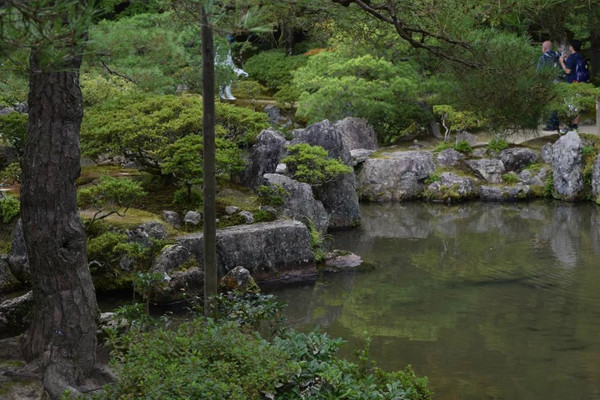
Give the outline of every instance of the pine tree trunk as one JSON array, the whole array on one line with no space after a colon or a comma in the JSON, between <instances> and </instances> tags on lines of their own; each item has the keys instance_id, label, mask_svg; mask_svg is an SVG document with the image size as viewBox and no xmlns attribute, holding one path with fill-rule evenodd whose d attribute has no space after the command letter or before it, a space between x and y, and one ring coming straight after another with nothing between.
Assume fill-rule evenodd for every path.
<instances>
[{"instance_id":1,"label":"pine tree trunk","mask_svg":"<svg viewBox=\"0 0 600 400\"><path fill-rule=\"evenodd\" d=\"M41 68L37 51L32 51L30 62L29 118L26 148L22 162L23 180L21 191L21 211L24 235L29 259L34 298L33 321L22 342L23 353L28 361L39 359L44 373L44 386L53 399L59 397L64 390L78 385L94 368L95 362L97 319L99 312L87 260L85 233L77 211L75 181L80 172L79 131L83 113L82 96L79 85L80 55L70 57L59 70L46 71Z\"/></svg>"}]
</instances>

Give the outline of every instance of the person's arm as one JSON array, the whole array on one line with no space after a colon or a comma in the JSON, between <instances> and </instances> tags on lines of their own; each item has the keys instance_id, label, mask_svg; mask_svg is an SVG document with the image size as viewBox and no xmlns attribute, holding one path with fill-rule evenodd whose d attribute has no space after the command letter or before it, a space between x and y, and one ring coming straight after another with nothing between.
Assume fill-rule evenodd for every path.
<instances>
[{"instance_id":1,"label":"person's arm","mask_svg":"<svg viewBox=\"0 0 600 400\"><path fill-rule=\"evenodd\" d=\"M572 70L573 69L568 67L571 65L568 66L566 62L567 57L565 55L561 55L561 56L559 59L559 61L561 65L561 67L566 74L570 74Z\"/></svg>"}]
</instances>

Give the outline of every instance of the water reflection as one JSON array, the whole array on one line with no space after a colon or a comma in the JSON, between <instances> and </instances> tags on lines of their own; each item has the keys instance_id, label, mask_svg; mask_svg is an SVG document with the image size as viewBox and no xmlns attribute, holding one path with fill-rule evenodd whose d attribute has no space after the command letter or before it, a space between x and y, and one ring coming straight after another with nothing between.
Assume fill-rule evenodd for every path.
<instances>
[{"instance_id":1,"label":"water reflection","mask_svg":"<svg viewBox=\"0 0 600 400\"><path fill-rule=\"evenodd\" d=\"M364 224L359 230L336 233L334 246L355 251L375 266L375 271L324 276L313 286L291 288L279 293L280 298L289 303L288 315L296 326L307 330L317 324L333 335L348 338L357 347L365 330L373 337L371 353L383 368L398 369L410 362L420 374L428 374L439 399L600 399L600 267L597 260L600 249L600 217L596 206L541 202L524 204L468 204L452 207L425 204L369 205L362 208Z\"/></svg>"}]
</instances>

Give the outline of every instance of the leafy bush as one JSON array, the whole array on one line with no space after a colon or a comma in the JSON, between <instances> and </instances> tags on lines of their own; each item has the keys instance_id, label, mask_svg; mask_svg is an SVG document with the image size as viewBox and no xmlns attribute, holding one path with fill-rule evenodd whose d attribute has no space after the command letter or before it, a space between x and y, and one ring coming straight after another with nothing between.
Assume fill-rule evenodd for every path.
<instances>
[{"instance_id":1,"label":"leafy bush","mask_svg":"<svg viewBox=\"0 0 600 400\"><path fill-rule=\"evenodd\" d=\"M0 199L0 213L2 217L2 221L5 223L9 223L11 221L17 216L19 215L20 211L20 203L19 199L11 195L7 195L7 196Z\"/></svg>"},{"instance_id":2,"label":"leafy bush","mask_svg":"<svg viewBox=\"0 0 600 400\"><path fill-rule=\"evenodd\" d=\"M502 179L505 183L510 184L515 184L519 182L519 178L516 173L512 172L510 172L502 175Z\"/></svg>"},{"instance_id":3,"label":"leafy bush","mask_svg":"<svg viewBox=\"0 0 600 400\"><path fill-rule=\"evenodd\" d=\"M306 65L308 58L304 56L287 56L283 50L272 50L260 53L248 59L244 65L244 70L248 73L250 78L258 81L262 84L273 90L277 90L290 83L292 79L292 72L302 66Z\"/></svg>"},{"instance_id":4,"label":"leafy bush","mask_svg":"<svg viewBox=\"0 0 600 400\"><path fill-rule=\"evenodd\" d=\"M434 149L434 152L440 152L447 149L453 148L453 144L451 142L447 141L442 141L444 142L439 142Z\"/></svg>"},{"instance_id":5,"label":"leafy bush","mask_svg":"<svg viewBox=\"0 0 600 400\"><path fill-rule=\"evenodd\" d=\"M467 155L472 153L472 148L468 142L466 141L460 141L454 145L453 148L457 151Z\"/></svg>"},{"instance_id":6,"label":"leafy bush","mask_svg":"<svg viewBox=\"0 0 600 400\"><path fill-rule=\"evenodd\" d=\"M108 388L106 398L183 399L181 398L237 400L261 399L267 394L275 392L292 370L285 353L279 348L271 345L257 335L242 332L235 322L218 323L211 320L199 319L193 322L181 324L176 330L155 329L149 332L133 332L134 338L129 340L126 352L115 354L117 361L115 368L117 372L117 378L114 384Z\"/></svg>"},{"instance_id":7,"label":"leafy bush","mask_svg":"<svg viewBox=\"0 0 600 400\"><path fill-rule=\"evenodd\" d=\"M465 51L464 59L472 59L472 54L477 54L482 65L480 68L468 68L457 63L445 63L444 65L450 72L448 85L443 86L446 90L440 94L446 104L450 104L456 109L470 111L485 119L489 130L499 134L506 134L521 129L537 129L538 122L546 113L555 90L551 76L543 73L537 73L531 62L539 56L537 51L526 38L510 33L503 33L492 29L488 31L474 30L465 39L472 44L471 48L462 50L457 48L454 55L459 58L463 56L460 52Z\"/></svg>"},{"instance_id":8,"label":"leafy bush","mask_svg":"<svg viewBox=\"0 0 600 400\"><path fill-rule=\"evenodd\" d=\"M179 185L186 189L187 197L182 204L190 204L192 199L192 190L194 185L201 185L203 182L203 136L191 134L182 138L167 146L163 153L161 168L163 174L172 174ZM243 170L244 166L244 162L241 156L239 148L231 142L221 138L216 138L216 179L229 179L233 173Z\"/></svg>"},{"instance_id":9,"label":"leafy bush","mask_svg":"<svg viewBox=\"0 0 600 400\"><path fill-rule=\"evenodd\" d=\"M286 163L289 171L294 179L313 185L321 185L331 181L343 174L351 173L353 171L351 167L345 165L338 159L327 158L329 153L321 146L314 146L304 143L300 143L292 146L288 146L289 155L282 160L281 163Z\"/></svg>"},{"instance_id":10,"label":"leafy bush","mask_svg":"<svg viewBox=\"0 0 600 400\"><path fill-rule=\"evenodd\" d=\"M28 115L17 112L12 112L4 115L0 115L0 135L5 142L16 150L18 155L22 157L25 147L25 142L27 134Z\"/></svg>"},{"instance_id":11,"label":"leafy bush","mask_svg":"<svg viewBox=\"0 0 600 400\"><path fill-rule=\"evenodd\" d=\"M337 352L343 340L333 339L317 330L309 333L298 333L290 329L283 331L270 342L249 331L249 327L256 326L265 319L277 318L282 306L262 295L251 295L251 298L220 296L220 304L226 318L220 321L201 318L171 330L158 328L149 331L134 323L129 332L121 336L111 335L114 348L113 361L118 377L101 398L136 398L157 399L208 398L216 400L235 399L385 399L426 400L431 398L426 378L417 378L409 366L405 371L385 372L375 367L369 359L366 351L358 352L358 364L337 358ZM143 309L138 306L131 315L140 314Z\"/></svg>"},{"instance_id":12,"label":"leafy bush","mask_svg":"<svg viewBox=\"0 0 600 400\"><path fill-rule=\"evenodd\" d=\"M558 113L559 119L564 120L571 120L584 110L593 110L600 96L600 89L591 84L580 83L575 85L563 82L555 85L555 89L556 95L553 102L550 106L552 110Z\"/></svg>"},{"instance_id":13,"label":"leafy bush","mask_svg":"<svg viewBox=\"0 0 600 400\"><path fill-rule=\"evenodd\" d=\"M497 153L501 152L503 150L507 149L509 146L508 142L504 139L502 138L496 137L489 142L487 147L488 151L488 152Z\"/></svg>"},{"instance_id":14,"label":"leafy bush","mask_svg":"<svg viewBox=\"0 0 600 400\"><path fill-rule=\"evenodd\" d=\"M435 173L433 173L423 182L426 184L430 184L436 182L441 181L441 177L439 174Z\"/></svg>"},{"instance_id":15,"label":"leafy bush","mask_svg":"<svg viewBox=\"0 0 600 400\"><path fill-rule=\"evenodd\" d=\"M457 111L452 106L446 105L434 105L433 110L434 114L439 117L445 130L445 138L452 132L457 133L464 131L474 130L483 126L485 122L483 119L478 117L475 113L467 111Z\"/></svg>"},{"instance_id":16,"label":"leafy bush","mask_svg":"<svg viewBox=\"0 0 600 400\"><path fill-rule=\"evenodd\" d=\"M106 218L111 215L115 214L122 217L127 211L134 201L146 195L140 184L128 178L117 179L106 175L101 177L98 184L89 187L83 188L78 191L78 203L81 205L87 205L92 206L95 210L93 217L87 224L88 229L95 221Z\"/></svg>"},{"instance_id":17,"label":"leafy bush","mask_svg":"<svg viewBox=\"0 0 600 400\"><path fill-rule=\"evenodd\" d=\"M95 105L107 100L122 96L129 96L139 92L137 88L133 83L128 81L123 78L112 75L105 77L100 75L84 74L81 78L80 83L83 96L84 104L87 107Z\"/></svg>"},{"instance_id":18,"label":"leafy bush","mask_svg":"<svg viewBox=\"0 0 600 400\"><path fill-rule=\"evenodd\" d=\"M0 181L2 184L6 184L21 183L22 177L22 173L20 165L18 162L13 162L7 166L4 170L0 171Z\"/></svg>"},{"instance_id":19,"label":"leafy bush","mask_svg":"<svg viewBox=\"0 0 600 400\"><path fill-rule=\"evenodd\" d=\"M86 155L94 157L104 154L123 155L134 160L144 169L155 174L161 174L161 156L167 146L188 135L197 135L202 133L202 102L200 96L182 96L141 94L128 97L122 97L107 101L89 109L85 115L81 130L82 148ZM216 108L217 136L232 141L240 146L247 146L254 142L261 130L268 127L267 116L244 108L218 103Z\"/></svg>"},{"instance_id":20,"label":"leafy bush","mask_svg":"<svg viewBox=\"0 0 600 400\"><path fill-rule=\"evenodd\" d=\"M416 123L426 124L428 116L417 104L418 86L420 79L414 67L410 63L393 64L385 60L368 55L353 58L336 52L325 51L310 57L307 65L294 72L293 84L300 92L296 117L304 118L310 123L325 119L336 120L351 116L365 118L372 124L378 135L379 143L389 144L394 142Z\"/></svg>"},{"instance_id":21,"label":"leafy bush","mask_svg":"<svg viewBox=\"0 0 600 400\"><path fill-rule=\"evenodd\" d=\"M289 192L282 186L278 184L269 186L263 185L257 187L256 191L259 197L259 204L264 205L275 206L275 207L283 205L285 202L284 197L288 196Z\"/></svg>"}]
</instances>

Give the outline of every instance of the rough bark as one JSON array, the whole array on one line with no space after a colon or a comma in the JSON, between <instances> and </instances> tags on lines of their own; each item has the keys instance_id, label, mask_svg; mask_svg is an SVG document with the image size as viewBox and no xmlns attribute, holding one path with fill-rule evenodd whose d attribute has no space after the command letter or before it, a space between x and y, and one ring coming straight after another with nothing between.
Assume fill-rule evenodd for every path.
<instances>
[{"instance_id":1,"label":"rough bark","mask_svg":"<svg viewBox=\"0 0 600 400\"><path fill-rule=\"evenodd\" d=\"M205 278L204 282L205 312L208 316L214 314L216 309L210 297L217 294L218 287L216 253L216 193L215 162L215 110L214 85L215 81L214 70L214 51L213 32L206 9L202 6L202 69L203 91L203 153L204 163L203 167L204 179L203 205L204 219L203 231L204 235L204 266Z\"/></svg>"},{"instance_id":2,"label":"rough bark","mask_svg":"<svg viewBox=\"0 0 600 400\"><path fill-rule=\"evenodd\" d=\"M77 387L93 370L95 362L97 320L99 313L94 289L87 263L85 232L77 212L75 181L80 172L79 130L83 112L82 97L79 85L80 55L72 55L60 68L49 71L41 68L37 51L33 50L30 59L29 123L25 153L22 161L23 179L21 190L21 209L24 235L30 266L34 300L33 321L22 342L22 349L27 361L39 359L43 372L44 386L52 398L59 398L63 391Z\"/></svg>"}]
</instances>

